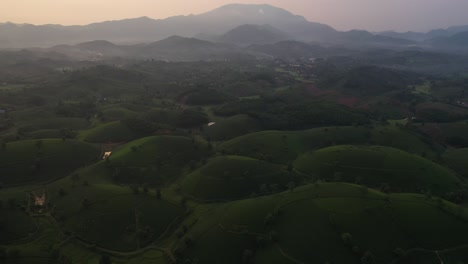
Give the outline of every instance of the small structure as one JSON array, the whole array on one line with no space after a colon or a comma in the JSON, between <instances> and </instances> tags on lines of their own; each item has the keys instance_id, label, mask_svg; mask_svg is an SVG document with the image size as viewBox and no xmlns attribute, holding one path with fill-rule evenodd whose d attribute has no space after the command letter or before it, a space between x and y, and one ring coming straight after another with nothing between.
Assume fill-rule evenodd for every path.
<instances>
[{"instance_id":1,"label":"small structure","mask_svg":"<svg viewBox=\"0 0 468 264\"><path fill-rule=\"evenodd\" d=\"M127 142L116 142L112 143L105 143L101 145L102 160L103 159L105 159L111 155L113 151L115 151L116 148L126 143Z\"/></svg>"},{"instance_id":2,"label":"small structure","mask_svg":"<svg viewBox=\"0 0 468 264\"><path fill-rule=\"evenodd\" d=\"M109 157L112 153L112 151L106 151L108 152L104 152L103 157L104 160Z\"/></svg>"},{"instance_id":3,"label":"small structure","mask_svg":"<svg viewBox=\"0 0 468 264\"><path fill-rule=\"evenodd\" d=\"M42 214L47 208L47 199L46 190L37 190L39 191L34 191L29 193L30 196L28 200L28 212L32 213L36 213Z\"/></svg>"},{"instance_id":4,"label":"small structure","mask_svg":"<svg viewBox=\"0 0 468 264\"><path fill-rule=\"evenodd\" d=\"M217 123L215 122L212 122L208 123L208 125L209 127L215 125Z\"/></svg>"},{"instance_id":5,"label":"small structure","mask_svg":"<svg viewBox=\"0 0 468 264\"><path fill-rule=\"evenodd\" d=\"M34 198L34 205L38 207L44 207L46 202L46 198L45 193L40 194L42 195L35 195Z\"/></svg>"}]
</instances>

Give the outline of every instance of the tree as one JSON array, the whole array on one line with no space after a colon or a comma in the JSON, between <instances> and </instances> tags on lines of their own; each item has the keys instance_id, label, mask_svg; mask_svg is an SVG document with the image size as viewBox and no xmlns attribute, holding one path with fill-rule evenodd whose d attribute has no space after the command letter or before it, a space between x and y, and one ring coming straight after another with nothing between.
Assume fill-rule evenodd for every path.
<instances>
[{"instance_id":1,"label":"tree","mask_svg":"<svg viewBox=\"0 0 468 264\"><path fill-rule=\"evenodd\" d=\"M280 191L279 189L280 189L278 184L271 184L270 183L269 188L271 192L272 193L276 193Z\"/></svg>"},{"instance_id":2,"label":"tree","mask_svg":"<svg viewBox=\"0 0 468 264\"><path fill-rule=\"evenodd\" d=\"M194 240L189 236L187 236L184 240L184 244L189 248L191 248L194 244Z\"/></svg>"},{"instance_id":3,"label":"tree","mask_svg":"<svg viewBox=\"0 0 468 264\"><path fill-rule=\"evenodd\" d=\"M43 144L43 141L41 140L36 141L36 142L35 146L36 144L37 149L41 149Z\"/></svg>"},{"instance_id":4,"label":"tree","mask_svg":"<svg viewBox=\"0 0 468 264\"><path fill-rule=\"evenodd\" d=\"M62 188L59 188L59 195L62 197L66 195L66 191Z\"/></svg>"},{"instance_id":5,"label":"tree","mask_svg":"<svg viewBox=\"0 0 468 264\"><path fill-rule=\"evenodd\" d=\"M12 198L11 198L9 199L8 200L8 206L10 210L15 210L17 205L17 203L16 199Z\"/></svg>"},{"instance_id":6,"label":"tree","mask_svg":"<svg viewBox=\"0 0 468 264\"><path fill-rule=\"evenodd\" d=\"M161 195L161 189L158 188L156 191L156 198L159 200L161 200L162 193Z\"/></svg>"},{"instance_id":7,"label":"tree","mask_svg":"<svg viewBox=\"0 0 468 264\"><path fill-rule=\"evenodd\" d=\"M270 213L265 217L264 221L264 225L267 226L271 224L274 220L274 218L273 214Z\"/></svg>"},{"instance_id":8,"label":"tree","mask_svg":"<svg viewBox=\"0 0 468 264\"><path fill-rule=\"evenodd\" d=\"M7 258L7 251L4 247L0 247L0 259L4 259Z\"/></svg>"},{"instance_id":9,"label":"tree","mask_svg":"<svg viewBox=\"0 0 468 264\"><path fill-rule=\"evenodd\" d=\"M90 207L90 201L86 198L85 198L82 200L82 204L83 208L87 209L88 208Z\"/></svg>"},{"instance_id":10,"label":"tree","mask_svg":"<svg viewBox=\"0 0 468 264\"><path fill-rule=\"evenodd\" d=\"M341 236L342 239L344 244L348 246L351 246L353 244L352 241L352 237L350 233L343 233Z\"/></svg>"},{"instance_id":11,"label":"tree","mask_svg":"<svg viewBox=\"0 0 468 264\"><path fill-rule=\"evenodd\" d=\"M138 186L136 185L131 185L130 187L134 195L135 194L139 194L140 191Z\"/></svg>"},{"instance_id":12,"label":"tree","mask_svg":"<svg viewBox=\"0 0 468 264\"><path fill-rule=\"evenodd\" d=\"M361 259L361 263L364 264L373 264L375 263L375 259L374 256L370 251L366 251Z\"/></svg>"},{"instance_id":13,"label":"tree","mask_svg":"<svg viewBox=\"0 0 468 264\"><path fill-rule=\"evenodd\" d=\"M405 252L402 248L396 248L393 252L396 256L401 257L405 256L406 253Z\"/></svg>"},{"instance_id":14,"label":"tree","mask_svg":"<svg viewBox=\"0 0 468 264\"><path fill-rule=\"evenodd\" d=\"M272 230L273 231L270 231L268 235L269 235L270 241L275 242L275 243L278 242L278 233L276 231Z\"/></svg>"},{"instance_id":15,"label":"tree","mask_svg":"<svg viewBox=\"0 0 468 264\"><path fill-rule=\"evenodd\" d=\"M7 252L8 258L16 259L14 258L19 258L21 254L20 250L16 248L15 248L8 250L8 254Z\"/></svg>"},{"instance_id":16,"label":"tree","mask_svg":"<svg viewBox=\"0 0 468 264\"><path fill-rule=\"evenodd\" d=\"M78 173L74 173L71 178L71 179L73 183L74 186L76 182L79 181L80 177Z\"/></svg>"},{"instance_id":17,"label":"tree","mask_svg":"<svg viewBox=\"0 0 468 264\"><path fill-rule=\"evenodd\" d=\"M256 244L258 248L262 248L266 246L266 242L267 242L266 238L262 236L257 236L256 240Z\"/></svg>"},{"instance_id":18,"label":"tree","mask_svg":"<svg viewBox=\"0 0 468 264\"><path fill-rule=\"evenodd\" d=\"M252 260L254 255L252 251L253 250L246 249L243 251L242 258L242 263L252 263Z\"/></svg>"},{"instance_id":19,"label":"tree","mask_svg":"<svg viewBox=\"0 0 468 264\"><path fill-rule=\"evenodd\" d=\"M181 206L185 207L187 203L187 198L186 197L182 197L180 201L181 205Z\"/></svg>"},{"instance_id":20,"label":"tree","mask_svg":"<svg viewBox=\"0 0 468 264\"><path fill-rule=\"evenodd\" d=\"M99 261L99 264L110 264L112 263L111 258L107 255L101 255L101 257Z\"/></svg>"}]
</instances>

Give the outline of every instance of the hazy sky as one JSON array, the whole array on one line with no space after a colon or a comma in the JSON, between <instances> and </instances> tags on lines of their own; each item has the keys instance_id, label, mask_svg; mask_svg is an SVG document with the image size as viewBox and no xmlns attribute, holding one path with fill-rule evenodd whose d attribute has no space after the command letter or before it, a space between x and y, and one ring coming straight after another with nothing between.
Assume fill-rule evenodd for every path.
<instances>
[{"instance_id":1,"label":"hazy sky","mask_svg":"<svg viewBox=\"0 0 468 264\"><path fill-rule=\"evenodd\" d=\"M468 0L265 0L261 1L253 0L0 0L0 22L9 21L19 23L46 24L48 23L69 25L74 24L85 24L102 21L145 16L153 18L165 18L170 16L202 13L228 3L265 3L286 9L296 14L304 16L311 21L324 23L330 25L339 30L364 29L374 31L391 29L401 31L413 30L424 31L429 29L468 24Z\"/></svg>"}]
</instances>

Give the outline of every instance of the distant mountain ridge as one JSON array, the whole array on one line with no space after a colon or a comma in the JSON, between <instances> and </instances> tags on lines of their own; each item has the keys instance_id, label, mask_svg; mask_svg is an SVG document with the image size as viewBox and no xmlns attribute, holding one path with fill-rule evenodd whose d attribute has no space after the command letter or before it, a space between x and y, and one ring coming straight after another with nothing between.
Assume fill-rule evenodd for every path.
<instances>
[{"instance_id":1,"label":"distant mountain ridge","mask_svg":"<svg viewBox=\"0 0 468 264\"><path fill-rule=\"evenodd\" d=\"M363 30L353 30L345 32L340 32L327 25L309 21L301 16L295 15L286 10L265 4L229 4L199 15L177 16L161 19L155 19L144 17L102 22L81 26L16 24L9 22L0 24L0 49L15 49L39 47L43 48L61 45L73 45L101 40L110 42L93 43L94 50L84 49L88 52L98 52L103 50L116 56L125 56L127 51L109 44L132 45L156 42L174 36L179 36L185 38L194 38L215 43L222 43L235 44L242 46L255 45L266 45L284 41L295 41L357 47L370 46L390 46L405 47L418 45L437 48L444 47L460 49L465 41L449 39L455 35L467 31L468 26L460 26L443 29L433 30L427 33L409 32L404 33L392 32L371 33ZM82 52L83 48L62 46L63 50L70 49L76 54Z\"/></svg>"},{"instance_id":2,"label":"distant mountain ridge","mask_svg":"<svg viewBox=\"0 0 468 264\"><path fill-rule=\"evenodd\" d=\"M116 43L124 43L131 44L157 41L175 35L186 37L192 37L198 34L221 35L239 26L247 24L268 25L289 33L296 38L307 41L324 39L329 35L335 34L336 30L329 26L308 21L303 17L295 15L285 10L268 5L254 5L230 4L199 15L179 16L156 20L146 17L103 22L80 26L43 25L37 26L28 24L20 25L9 23L0 25L0 48L48 47L60 44L74 44L101 39Z\"/></svg>"},{"instance_id":3,"label":"distant mountain ridge","mask_svg":"<svg viewBox=\"0 0 468 264\"><path fill-rule=\"evenodd\" d=\"M219 40L222 42L231 43L242 45L263 44L274 43L294 38L283 32L269 25L255 25L249 24L247 25L242 25L231 30L221 36Z\"/></svg>"},{"instance_id":4,"label":"distant mountain ridge","mask_svg":"<svg viewBox=\"0 0 468 264\"><path fill-rule=\"evenodd\" d=\"M421 41L433 39L443 37L450 37L454 35L468 30L468 25L462 25L460 26L455 26L449 27L445 29L435 29L430 31L426 33L409 31L407 32L400 32L390 31L380 32L376 34L390 37L399 38L417 41Z\"/></svg>"},{"instance_id":5,"label":"distant mountain ridge","mask_svg":"<svg viewBox=\"0 0 468 264\"><path fill-rule=\"evenodd\" d=\"M52 52L65 55L72 59L85 60L100 60L112 58L126 58L133 59L179 61L219 60L234 59L242 58L248 56L245 52L230 44L216 43L211 42L194 38L187 38L179 36L172 36L165 39L147 44L129 45L117 45L105 40L101 40L86 42L74 45L59 45L49 48L41 48L32 50L48 53Z\"/></svg>"}]
</instances>

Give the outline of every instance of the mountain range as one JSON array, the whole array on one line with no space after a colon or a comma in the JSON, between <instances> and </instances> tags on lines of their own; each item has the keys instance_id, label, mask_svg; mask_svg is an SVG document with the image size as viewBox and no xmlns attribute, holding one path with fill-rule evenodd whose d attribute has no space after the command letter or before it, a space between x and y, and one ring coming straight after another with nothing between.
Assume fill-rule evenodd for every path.
<instances>
[{"instance_id":1,"label":"mountain range","mask_svg":"<svg viewBox=\"0 0 468 264\"><path fill-rule=\"evenodd\" d=\"M229 4L208 12L196 15L170 17L165 19L153 19L146 17L103 22L80 26L16 24L9 22L0 24L0 49L16 49L36 47L40 48L53 47L57 50L78 52L80 50L90 51L86 45L92 44L93 51L98 53L105 48L107 54L117 56L124 55L128 49L133 49L137 45L153 43L172 37L171 43L176 40L174 36L179 36L179 42L185 42L191 38L189 48L198 47L198 51L201 55L204 49L212 49L227 50L234 45L238 46L261 45L272 44L283 41L298 41L308 43L320 43L328 45L355 46L392 46L405 47L417 45L428 46L438 48L463 48L468 41L468 26L463 26L434 30L427 33L409 32L404 33L390 32L371 33L363 30L353 30L345 32L338 31L330 26L315 22L311 22L286 10L268 5ZM155 47L146 46L148 52L161 49L164 42ZM92 43L97 40L105 40L106 42ZM164 50L173 49L176 47L166 47ZM75 46L80 43L88 43L81 46ZM71 47L62 45L76 45Z\"/></svg>"},{"instance_id":2,"label":"mountain range","mask_svg":"<svg viewBox=\"0 0 468 264\"><path fill-rule=\"evenodd\" d=\"M174 35L185 37L193 37L200 34L211 35L221 35L239 26L247 24L258 25L269 25L281 31L287 32L302 41L320 40L337 33L332 27L318 23L309 22L303 17L295 15L285 10L268 5L252 5L230 4L206 13L197 15L179 16L156 20L145 17L98 23L82 26L38 25L5 23L0 26L0 48L50 47L59 44L74 44L101 39L122 44L132 44L158 41Z\"/></svg>"}]
</instances>

